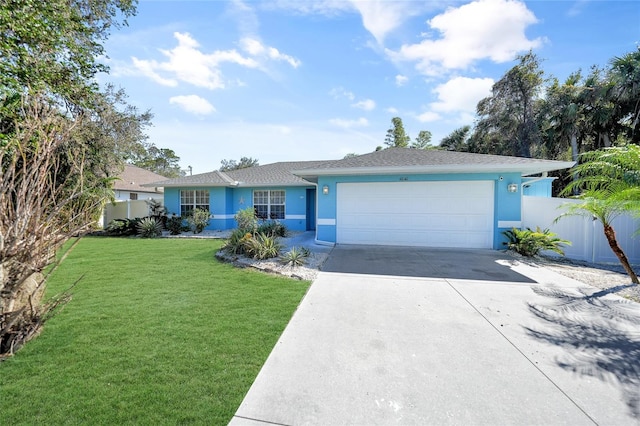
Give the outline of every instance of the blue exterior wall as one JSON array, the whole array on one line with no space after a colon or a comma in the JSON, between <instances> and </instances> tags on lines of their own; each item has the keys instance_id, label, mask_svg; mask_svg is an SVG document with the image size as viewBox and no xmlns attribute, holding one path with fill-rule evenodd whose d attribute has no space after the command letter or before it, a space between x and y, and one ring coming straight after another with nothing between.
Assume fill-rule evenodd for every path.
<instances>
[{"instance_id":1,"label":"blue exterior wall","mask_svg":"<svg viewBox=\"0 0 640 426\"><path fill-rule=\"evenodd\" d=\"M174 215L179 216L180 214L180 188L164 188L164 204L167 210L167 214L170 216Z\"/></svg>"},{"instance_id":2,"label":"blue exterior wall","mask_svg":"<svg viewBox=\"0 0 640 426\"><path fill-rule=\"evenodd\" d=\"M316 238L319 242L336 243L336 218L337 214L336 197L338 183L353 182L377 182L418 181L461 181L490 180L495 182L494 193L494 234L493 249L502 249L505 239L501 232L514 226L519 227L521 219L521 177L519 173L491 173L487 174L435 174L413 175L383 175L361 176L321 176L318 181L317 228ZM518 184L518 190L515 194L508 192L507 186L513 183ZM329 190L329 194L323 194L322 188L326 185Z\"/></svg>"},{"instance_id":3,"label":"blue exterior wall","mask_svg":"<svg viewBox=\"0 0 640 426\"><path fill-rule=\"evenodd\" d=\"M167 209L169 215L180 215L180 191L184 189L189 190L208 190L210 195L210 211L214 216L206 230L221 230L232 229L237 226L234 216L240 210L253 206L253 188L246 187L236 188L225 187L195 188L187 187L183 188L165 188L164 198ZM280 220L289 230L300 231L306 230L307 219L306 215L307 203L306 197L308 188L316 188L313 186L307 187L274 187L254 188L261 190L285 190L285 220Z\"/></svg>"},{"instance_id":4,"label":"blue exterior wall","mask_svg":"<svg viewBox=\"0 0 640 426\"><path fill-rule=\"evenodd\" d=\"M534 180L525 178L523 180L523 195L529 196L546 197L552 197L552 182L556 179L552 177L548 177L543 179L534 181L530 184L527 183L528 180Z\"/></svg>"}]
</instances>

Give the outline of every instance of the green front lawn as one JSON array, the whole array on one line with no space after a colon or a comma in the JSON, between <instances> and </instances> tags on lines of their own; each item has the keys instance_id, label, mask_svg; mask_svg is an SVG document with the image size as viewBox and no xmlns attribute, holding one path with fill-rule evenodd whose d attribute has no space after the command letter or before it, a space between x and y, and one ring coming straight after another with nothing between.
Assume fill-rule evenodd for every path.
<instances>
[{"instance_id":1,"label":"green front lawn","mask_svg":"<svg viewBox=\"0 0 640 426\"><path fill-rule=\"evenodd\" d=\"M209 424L225 424L230 420L307 289L308 283L235 268L214 259L214 252L223 244L218 240L174 239L137 239L84 238L49 281L49 295L63 290L84 273L84 278L73 291L73 300L45 326L44 331L9 360L0 363L0 424Z\"/></svg>"}]
</instances>

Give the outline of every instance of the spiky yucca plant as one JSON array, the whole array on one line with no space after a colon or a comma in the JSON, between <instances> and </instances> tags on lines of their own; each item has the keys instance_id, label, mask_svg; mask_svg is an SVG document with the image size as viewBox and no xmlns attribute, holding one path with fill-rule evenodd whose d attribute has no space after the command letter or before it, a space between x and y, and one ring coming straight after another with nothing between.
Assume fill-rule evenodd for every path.
<instances>
[{"instance_id":1,"label":"spiky yucca plant","mask_svg":"<svg viewBox=\"0 0 640 426\"><path fill-rule=\"evenodd\" d=\"M148 217L142 219L137 225L138 235L143 238L154 238L160 236L162 233L162 224L154 218Z\"/></svg>"}]
</instances>

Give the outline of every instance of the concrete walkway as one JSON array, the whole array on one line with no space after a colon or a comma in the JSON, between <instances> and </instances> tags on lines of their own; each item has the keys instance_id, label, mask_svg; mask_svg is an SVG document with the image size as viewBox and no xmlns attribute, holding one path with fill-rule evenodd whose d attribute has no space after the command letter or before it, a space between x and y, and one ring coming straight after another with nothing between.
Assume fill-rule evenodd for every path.
<instances>
[{"instance_id":1,"label":"concrete walkway","mask_svg":"<svg viewBox=\"0 0 640 426\"><path fill-rule=\"evenodd\" d=\"M489 251L462 251L452 272L434 278L340 272L334 260L338 258L344 267L375 261L370 251L358 252L359 248L337 246L331 254L328 266L337 272L321 272L281 337L230 424L235 425L338 425L445 424L528 425L583 424L640 425L640 305L606 294L542 268L534 268L504 258L500 253ZM476 279L457 278L455 270L477 268ZM384 251L383 262L391 262L391 252ZM402 250L394 261L402 262Z\"/></svg>"}]
</instances>

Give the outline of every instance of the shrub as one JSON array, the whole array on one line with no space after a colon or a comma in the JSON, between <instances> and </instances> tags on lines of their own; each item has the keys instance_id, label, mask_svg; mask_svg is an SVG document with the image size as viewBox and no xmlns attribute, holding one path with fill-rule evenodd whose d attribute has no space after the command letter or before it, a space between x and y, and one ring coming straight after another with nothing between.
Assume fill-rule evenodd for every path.
<instances>
[{"instance_id":1,"label":"shrub","mask_svg":"<svg viewBox=\"0 0 640 426\"><path fill-rule=\"evenodd\" d=\"M280 257L281 262L286 265L291 265L292 267L301 266L306 263L306 259L310 256L310 252L307 248L303 247L292 247L291 249Z\"/></svg>"},{"instance_id":2,"label":"shrub","mask_svg":"<svg viewBox=\"0 0 640 426\"><path fill-rule=\"evenodd\" d=\"M167 214L167 209L162 204L162 202L156 200L152 198L144 201L147 204L149 211L150 216L158 218Z\"/></svg>"},{"instance_id":3,"label":"shrub","mask_svg":"<svg viewBox=\"0 0 640 426\"><path fill-rule=\"evenodd\" d=\"M135 218L133 219L115 219L110 222L104 231L105 234L111 236L133 236L138 234L137 226L141 219L139 218Z\"/></svg>"},{"instance_id":4,"label":"shrub","mask_svg":"<svg viewBox=\"0 0 640 426\"><path fill-rule=\"evenodd\" d=\"M231 234L226 242L221 249L230 254L245 254L245 241L253 237L251 233L246 233L240 229L235 229Z\"/></svg>"},{"instance_id":5,"label":"shrub","mask_svg":"<svg viewBox=\"0 0 640 426\"><path fill-rule=\"evenodd\" d=\"M209 221L213 216L206 210L196 208L187 218L191 231L195 234L201 233L204 229L209 223Z\"/></svg>"},{"instance_id":6,"label":"shrub","mask_svg":"<svg viewBox=\"0 0 640 426\"><path fill-rule=\"evenodd\" d=\"M252 207L248 207L238 211L234 217L238 225L238 229L242 230L244 233L248 232L254 234L257 230L258 226L254 208Z\"/></svg>"},{"instance_id":7,"label":"shrub","mask_svg":"<svg viewBox=\"0 0 640 426\"><path fill-rule=\"evenodd\" d=\"M183 231L184 227L183 220L181 217L177 216L172 216L167 219L166 223L166 227L168 231L169 231L171 235L178 235Z\"/></svg>"},{"instance_id":8,"label":"shrub","mask_svg":"<svg viewBox=\"0 0 640 426\"><path fill-rule=\"evenodd\" d=\"M564 252L561 247L563 245L572 245L569 241L558 238L555 233L553 233L548 229L541 230L538 226L535 231L528 228L524 230L520 230L516 228L503 232L509 241L502 244L507 245L508 249L513 250L524 256L531 257L538 255L540 251L547 250L555 252L564 256Z\"/></svg>"},{"instance_id":9,"label":"shrub","mask_svg":"<svg viewBox=\"0 0 640 426\"><path fill-rule=\"evenodd\" d=\"M279 255L283 245L277 240L277 237L267 235L263 233L258 233L250 238L246 238L243 244L245 255L261 260L277 257Z\"/></svg>"},{"instance_id":10,"label":"shrub","mask_svg":"<svg viewBox=\"0 0 640 426\"><path fill-rule=\"evenodd\" d=\"M160 236L162 233L162 223L151 217L148 217L141 220L136 226L138 234L143 238L154 238Z\"/></svg>"},{"instance_id":11,"label":"shrub","mask_svg":"<svg viewBox=\"0 0 640 426\"><path fill-rule=\"evenodd\" d=\"M275 220L268 220L270 221L265 221L261 223L258 227L257 232L259 233L263 233L267 235L279 237L285 237L287 231L285 226L281 223Z\"/></svg>"}]
</instances>

